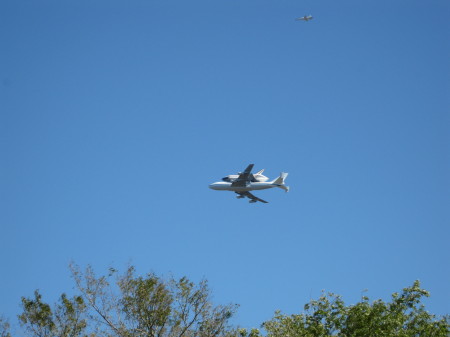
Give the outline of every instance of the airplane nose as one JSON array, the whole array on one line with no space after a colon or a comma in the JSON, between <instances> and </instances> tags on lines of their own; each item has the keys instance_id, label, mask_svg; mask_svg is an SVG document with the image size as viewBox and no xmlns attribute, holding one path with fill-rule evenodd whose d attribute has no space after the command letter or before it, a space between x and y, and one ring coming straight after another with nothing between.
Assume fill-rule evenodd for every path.
<instances>
[{"instance_id":1,"label":"airplane nose","mask_svg":"<svg viewBox=\"0 0 450 337\"><path fill-rule=\"evenodd\" d=\"M213 183L209 185L209 188L215 190L217 190L220 184L216 183Z\"/></svg>"}]
</instances>

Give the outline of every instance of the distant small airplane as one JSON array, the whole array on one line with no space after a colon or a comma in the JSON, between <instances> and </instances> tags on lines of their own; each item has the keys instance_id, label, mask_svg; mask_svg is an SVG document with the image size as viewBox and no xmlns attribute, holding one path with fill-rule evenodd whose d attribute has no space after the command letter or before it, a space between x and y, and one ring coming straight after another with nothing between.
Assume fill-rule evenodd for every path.
<instances>
[{"instance_id":1,"label":"distant small airplane","mask_svg":"<svg viewBox=\"0 0 450 337\"><path fill-rule=\"evenodd\" d=\"M308 21L313 19L313 16L311 15L306 16L305 14L305 16L294 19L297 21L303 20L301 21Z\"/></svg>"},{"instance_id":2,"label":"distant small airplane","mask_svg":"<svg viewBox=\"0 0 450 337\"><path fill-rule=\"evenodd\" d=\"M233 191L238 194L237 198L242 198L246 197L250 199L249 202L254 203L258 201L265 203L269 203L268 202L257 197L250 193L249 191L266 189L277 187L284 189L287 193L289 191L289 187L284 184L285 180L289 173L281 173L279 177L272 181L268 182L268 177L262 175L263 169L255 174L251 174L251 170L253 169L254 164L250 164L245 170L237 175L229 175L223 178L222 177L222 182L216 182L209 185L209 188L214 190Z\"/></svg>"}]
</instances>

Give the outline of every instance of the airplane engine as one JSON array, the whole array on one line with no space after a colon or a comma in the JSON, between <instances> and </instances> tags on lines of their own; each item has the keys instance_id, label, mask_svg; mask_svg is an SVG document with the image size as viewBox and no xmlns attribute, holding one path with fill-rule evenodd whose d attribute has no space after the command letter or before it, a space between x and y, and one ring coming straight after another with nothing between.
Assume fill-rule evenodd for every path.
<instances>
[{"instance_id":1,"label":"airplane engine","mask_svg":"<svg viewBox=\"0 0 450 337\"><path fill-rule=\"evenodd\" d=\"M258 201L256 200L249 200L249 203L255 203Z\"/></svg>"}]
</instances>

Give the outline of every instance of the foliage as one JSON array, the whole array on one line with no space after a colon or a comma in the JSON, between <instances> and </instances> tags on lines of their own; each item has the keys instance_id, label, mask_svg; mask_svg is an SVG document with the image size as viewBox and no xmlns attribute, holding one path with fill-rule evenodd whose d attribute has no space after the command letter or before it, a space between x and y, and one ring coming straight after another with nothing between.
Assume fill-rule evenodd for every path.
<instances>
[{"instance_id":1,"label":"foliage","mask_svg":"<svg viewBox=\"0 0 450 337\"><path fill-rule=\"evenodd\" d=\"M42 337L48 337L52 336L63 337L73 337L82 335L86 327L86 321L83 317L86 310L86 307L81 296L76 296L72 299L67 298L66 294L62 294L58 302L52 310L50 305L42 302L42 297L37 289L34 294L34 299L22 297L22 304L23 312L19 317L20 323L31 336Z\"/></svg>"},{"instance_id":2,"label":"foliage","mask_svg":"<svg viewBox=\"0 0 450 337\"><path fill-rule=\"evenodd\" d=\"M152 273L142 276L136 275L134 267L129 267L124 274L120 274L114 269L110 269L109 275L97 276L89 265L83 272L77 265L71 265L72 275L81 294L70 299L64 293L53 307L42 301L42 297L37 289L34 294L34 298L22 298L23 313L17 317L28 335L35 337L116 337L260 337L264 335L257 329L234 329L229 326L229 321L236 310L237 305L216 306L212 305L210 292L206 280L195 284L185 277L164 279ZM449 317L438 318L425 310L422 299L429 296L428 292L420 288L420 284L417 280L412 286L392 295L390 303L380 299L372 302L364 295L359 302L353 305L346 305L340 296L332 293L324 293L316 300L312 300L304 306L304 312L300 314L286 315L278 311L272 319L262 324L266 337L423 337L448 337L450 333ZM0 316L0 337L11 337L9 323Z\"/></svg>"},{"instance_id":3,"label":"foliage","mask_svg":"<svg viewBox=\"0 0 450 337\"><path fill-rule=\"evenodd\" d=\"M228 336L233 330L229 328L228 322L236 310L237 305L213 306L210 299L210 292L206 281L202 281L197 285L185 278L165 280L151 273L144 277L135 275L135 267L129 267L124 275L118 275L116 270L110 269L109 275L97 277L91 267L86 268L85 272L81 272L77 266L71 265L72 274L77 286L86 302L92 310L89 316L91 322L96 323L95 334L100 335L130 337L215 337ZM114 274L117 280L113 283L111 279Z\"/></svg>"},{"instance_id":4,"label":"foliage","mask_svg":"<svg viewBox=\"0 0 450 337\"><path fill-rule=\"evenodd\" d=\"M305 306L305 313L287 316L277 312L272 320L263 323L263 327L268 332L267 337L326 337L331 336L354 337L362 337L366 336L375 337L417 337L421 336L434 337L448 337L450 330L448 317L437 319L435 315L429 314L421 303L421 298L430 296L428 292L420 288L420 282L416 280L411 287L405 288L401 294L393 293L391 302L386 303L380 299L370 303L368 297L364 296L360 302L354 305L346 306L341 297L332 293L324 294L317 300L313 300Z\"/></svg>"},{"instance_id":5,"label":"foliage","mask_svg":"<svg viewBox=\"0 0 450 337\"><path fill-rule=\"evenodd\" d=\"M2 317L0 315L0 337L11 337L10 330L10 326L8 321Z\"/></svg>"}]
</instances>

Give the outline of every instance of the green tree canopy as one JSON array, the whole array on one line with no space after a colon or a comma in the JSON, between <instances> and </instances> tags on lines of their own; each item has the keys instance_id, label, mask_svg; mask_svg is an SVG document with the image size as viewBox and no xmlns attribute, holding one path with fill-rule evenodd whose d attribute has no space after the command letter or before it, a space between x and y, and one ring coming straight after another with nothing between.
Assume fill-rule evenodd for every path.
<instances>
[{"instance_id":1,"label":"green tree canopy","mask_svg":"<svg viewBox=\"0 0 450 337\"><path fill-rule=\"evenodd\" d=\"M8 321L4 318L0 316L0 337L11 337L9 330L10 330L10 326Z\"/></svg>"},{"instance_id":2,"label":"green tree canopy","mask_svg":"<svg viewBox=\"0 0 450 337\"><path fill-rule=\"evenodd\" d=\"M341 297L332 293L326 293L305 305L303 313L287 315L277 311L272 319L261 324L262 330L233 328L229 322L236 310L237 305L213 305L207 281L192 282L185 277L178 279L172 277L167 279L151 273L144 276L136 275L134 267L130 267L122 274L111 268L108 274L98 277L89 265L83 272L77 265L71 265L72 274L79 294L70 299L63 293L56 304L52 306L44 302L39 291L35 291L33 298L22 298L22 312L18 317L21 325L29 336L36 337L187 337L382 337L450 337L449 316L438 317L426 311L421 301L430 294L420 287L419 281L415 281L413 285L404 289L401 293L394 293L388 303L381 300L370 301L367 296L363 296L360 302L352 305L346 305ZM8 321L0 317L0 337L11 337Z\"/></svg>"},{"instance_id":3,"label":"green tree canopy","mask_svg":"<svg viewBox=\"0 0 450 337\"><path fill-rule=\"evenodd\" d=\"M33 299L22 297L22 306L23 312L19 317L20 322L30 336L41 337L69 337L82 335L87 325L85 317L86 306L82 297L78 295L70 299L63 293L57 303L52 310L50 305L43 302L41 294L36 289Z\"/></svg>"},{"instance_id":4,"label":"green tree canopy","mask_svg":"<svg viewBox=\"0 0 450 337\"><path fill-rule=\"evenodd\" d=\"M425 310L424 306L421 302L424 297L428 297L429 293L425 290L421 289L419 281L415 281L413 285L404 289L401 294L394 293L390 302L385 302L381 300L377 300L371 303L365 295L360 302L354 305L345 305L341 297L332 293L324 294L317 300L313 300L304 307L305 311L301 314L285 315L276 311L274 318L262 324L267 333L267 337L326 337L330 336L353 337L448 337L450 332L448 316L439 319Z\"/></svg>"},{"instance_id":5,"label":"green tree canopy","mask_svg":"<svg viewBox=\"0 0 450 337\"><path fill-rule=\"evenodd\" d=\"M209 288L205 280L196 284L185 277L164 279L152 273L142 276L136 276L134 267L129 267L123 275L119 275L116 270L110 269L109 275L97 277L90 266L83 272L76 266L72 264L71 268L74 279L83 299L91 309L89 318L95 328L95 335L131 337L215 337L228 336L233 330L229 327L228 322L237 309L237 305L222 305L214 306L211 301Z\"/></svg>"}]
</instances>

